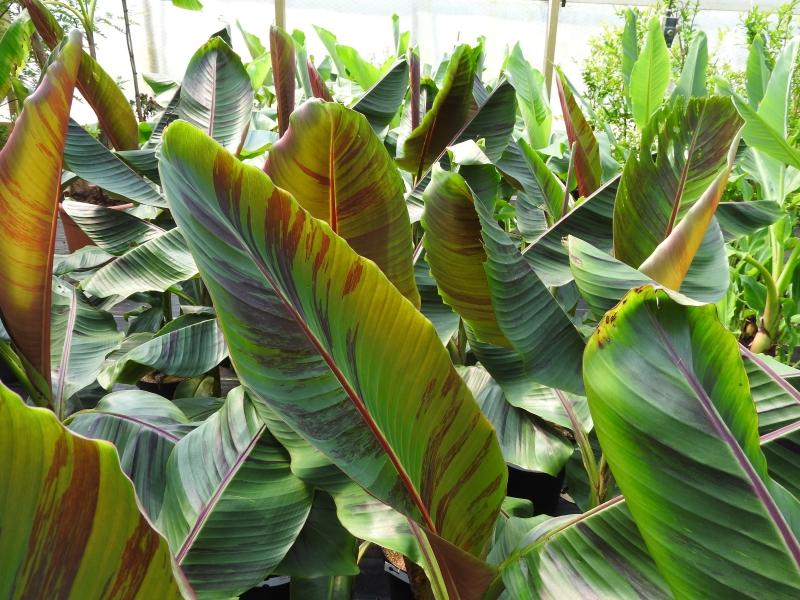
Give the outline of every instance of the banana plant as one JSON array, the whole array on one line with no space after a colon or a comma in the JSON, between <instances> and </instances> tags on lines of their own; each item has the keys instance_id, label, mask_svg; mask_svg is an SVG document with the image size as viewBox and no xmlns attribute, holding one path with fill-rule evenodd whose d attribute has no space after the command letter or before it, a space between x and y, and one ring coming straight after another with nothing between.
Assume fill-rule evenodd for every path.
<instances>
[{"instance_id":1,"label":"banana plant","mask_svg":"<svg viewBox=\"0 0 800 600\"><path fill-rule=\"evenodd\" d=\"M743 260L756 269L756 276L765 291L765 300L759 308L758 329L750 344L750 348L757 353L769 350L781 339L783 330L788 333L792 326L783 319L794 314L797 302L792 286L796 266L800 258L800 248L792 232L796 222L796 209L790 201L790 195L800 187L800 152L786 140L792 74L796 67L799 41L795 39L782 50L771 73L763 64L763 48L758 39L751 46L748 64L748 101L734 95L733 100L745 124L743 136L748 147L742 162L743 172L757 185L762 200L777 203L779 217L770 225L767 236L753 237L740 244Z\"/></svg>"}]
</instances>

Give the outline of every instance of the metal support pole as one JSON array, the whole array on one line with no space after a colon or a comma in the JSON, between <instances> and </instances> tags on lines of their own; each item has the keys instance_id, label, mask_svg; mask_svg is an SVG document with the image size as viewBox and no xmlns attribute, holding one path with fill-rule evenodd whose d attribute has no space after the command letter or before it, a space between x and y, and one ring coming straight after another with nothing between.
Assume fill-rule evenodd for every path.
<instances>
[{"instance_id":1,"label":"metal support pole","mask_svg":"<svg viewBox=\"0 0 800 600\"><path fill-rule=\"evenodd\" d=\"M559 12L561 4L561 0L549 0L548 19L545 42L543 71L545 79L546 91L549 99L551 92L554 62L555 48L557 36L558 20Z\"/></svg>"},{"instance_id":2,"label":"metal support pole","mask_svg":"<svg viewBox=\"0 0 800 600\"><path fill-rule=\"evenodd\" d=\"M286 30L286 18L285 20L286 8L285 10L286 0L274 0L275 18L275 24L282 29Z\"/></svg>"}]
</instances>

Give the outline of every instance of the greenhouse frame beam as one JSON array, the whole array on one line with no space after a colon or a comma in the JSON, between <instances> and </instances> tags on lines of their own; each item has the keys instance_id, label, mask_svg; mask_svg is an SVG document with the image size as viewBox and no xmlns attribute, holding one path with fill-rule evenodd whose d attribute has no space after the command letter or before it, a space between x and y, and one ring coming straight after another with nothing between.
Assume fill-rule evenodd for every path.
<instances>
[{"instance_id":1,"label":"greenhouse frame beam","mask_svg":"<svg viewBox=\"0 0 800 600\"><path fill-rule=\"evenodd\" d=\"M286 0L274 0L275 24L279 27L285 30L286 28Z\"/></svg>"},{"instance_id":2,"label":"greenhouse frame beam","mask_svg":"<svg viewBox=\"0 0 800 600\"><path fill-rule=\"evenodd\" d=\"M549 99L551 92L556 42L557 38L558 18L561 4L561 0L549 0L548 16L545 40L544 58L543 71L545 79L546 91Z\"/></svg>"},{"instance_id":3,"label":"greenhouse frame beam","mask_svg":"<svg viewBox=\"0 0 800 600\"><path fill-rule=\"evenodd\" d=\"M700 0L699 5L700 10L710 10L732 12L746 12L752 8L753 4L750 0ZM566 4L587 4L602 5L635 6L642 7L656 5L656 0L566 0ZM777 0L772 2L767 1L758 2L759 7L764 10L774 10L786 0ZM800 5L794 12L800 15Z\"/></svg>"}]
</instances>

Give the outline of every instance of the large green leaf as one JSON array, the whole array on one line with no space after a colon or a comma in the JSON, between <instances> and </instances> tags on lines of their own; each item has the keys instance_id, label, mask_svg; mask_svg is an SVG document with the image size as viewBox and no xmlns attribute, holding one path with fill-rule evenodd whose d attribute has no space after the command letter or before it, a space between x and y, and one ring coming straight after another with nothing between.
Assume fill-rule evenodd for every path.
<instances>
[{"instance_id":1,"label":"large green leaf","mask_svg":"<svg viewBox=\"0 0 800 600\"><path fill-rule=\"evenodd\" d=\"M656 157L650 154L658 120L644 131L640 151L631 153L625 164L614 208L614 249L616 258L634 267L641 265L671 232L688 210L701 196L724 167L732 141L741 124L729 98L700 98L684 103L678 100L666 114L659 127Z\"/></svg>"},{"instance_id":2,"label":"large green leaf","mask_svg":"<svg viewBox=\"0 0 800 600\"><path fill-rule=\"evenodd\" d=\"M344 238L357 253L375 262L403 295L419 307L419 297L413 275L411 228L403 196L404 186L395 166L383 145L374 135L365 117L336 103L327 103L313 100L307 102L293 114L288 132L270 151L265 170L276 184L296 197L301 206L316 218L325 220L334 232Z\"/></svg>"},{"instance_id":3,"label":"large green leaf","mask_svg":"<svg viewBox=\"0 0 800 600\"><path fill-rule=\"evenodd\" d=\"M733 101L738 111L745 123L743 134L744 139L751 147L784 164L800 169L800 151L793 147L780 132L772 127L760 114L755 111L741 99L734 97Z\"/></svg>"},{"instance_id":4,"label":"large green leaf","mask_svg":"<svg viewBox=\"0 0 800 600\"><path fill-rule=\"evenodd\" d=\"M426 230L424 242L426 257L443 299L459 313L478 341L515 350L524 364L524 372L533 381L579 393L583 390L580 378L580 357L583 350L583 341L567 316L524 258L515 244L493 217L494 203L491 197L476 197L461 175L434 168L432 180L425 193L425 213L422 222ZM560 340L556 348L552 344L552 339Z\"/></svg>"},{"instance_id":5,"label":"large green leaf","mask_svg":"<svg viewBox=\"0 0 800 600\"><path fill-rule=\"evenodd\" d=\"M569 257L563 240L570 235L580 238L605 251L611 252L612 248L614 202L617 195L620 177L616 177L605 184L589 197L575 207L565 216L553 224L550 228L535 239L524 251L524 257L528 260L546 286L562 286L573 279L569 269Z\"/></svg>"},{"instance_id":6,"label":"large green leaf","mask_svg":"<svg viewBox=\"0 0 800 600\"><path fill-rule=\"evenodd\" d=\"M543 75L531 66L523 55L518 42L508 55L504 69L507 76L516 91L517 101L526 129L527 138L531 146L536 149L546 147L549 143L552 120L552 113L545 92L545 83Z\"/></svg>"},{"instance_id":7,"label":"large green leaf","mask_svg":"<svg viewBox=\"0 0 800 600\"><path fill-rule=\"evenodd\" d=\"M506 472L494 432L451 363L432 325L401 295L374 264L358 255L323 222L313 218L262 172L242 164L194 128L179 122L169 127L162 150L161 174L174 217L185 235L215 305L239 377L261 402L268 405L370 493L471 553L480 555L485 549L503 494ZM414 344L397 344L386 354L387 340L399 339L400 333Z\"/></svg>"},{"instance_id":8,"label":"large green leaf","mask_svg":"<svg viewBox=\"0 0 800 600\"><path fill-rule=\"evenodd\" d=\"M188 121L204 131L231 151L236 151L243 142L244 136L250 121L254 95L247 72L239 57L222 38L215 37L198 49L189 62L179 93L180 99L177 108L177 113L180 118Z\"/></svg>"},{"instance_id":9,"label":"large green leaf","mask_svg":"<svg viewBox=\"0 0 800 600\"><path fill-rule=\"evenodd\" d=\"M151 520L155 521L162 507L167 478L166 473L167 462L174 446L192 427L186 417L175 404L156 394L139 390L125 390L106 395L98 403L94 409L75 413L66 422L70 430L90 438L108 440L117 448L122 469L131 478L138 498L145 512Z\"/></svg>"},{"instance_id":10,"label":"large green leaf","mask_svg":"<svg viewBox=\"0 0 800 600\"><path fill-rule=\"evenodd\" d=\"M676 290L686 290L691 286L702 289L709 288L715 289L715 293L706 300L715 301L724 295L728 286L728 265L723 235L715 219L714 214L727 185L730 168L730 164L717 177L699 199L690 208L684 217L639 267L640 271L660 284ZM699 294L692 297L700 299Z\"/></svg>"},{"instance_id":11,"label":"large green leaf","mask_svg":"<svg viewBox=\"0 0 800 600\"><path fill-rule=\"evenodd\" d=\"M757 109L766 91L771 74L770 70L767 64L763 37L760 34L755 36L749 49L745 72L746 78L745 82L749 104L752 108Z\"/></svg>"},{"instance_id":12,"label":"large green leaf","mask_svg":"<svg viewBox=\"0 0 800 600\"><path fill-rule=\"evenodd\" d=\"M200 315L186 315L167 324L152 338L117 356L112 356L98 376L98 381L105 388L109 390L114 383L135 383L143 376L153 371L176 376L191 377L203 374L220 363L228 355L224 340L215 319Z\"/></svg>"},{"instance_id":13,"label":"large green leaf","mask_svg":"<svg viewBox=\"0 0 800 600\"><path fill-rule=\"evenodd\" d=\"M176 443L168 462L163 507L158 518L158 526L164 533L176 558L201 599L237 596L263 580L283 558L299 533L308 515L312 498L310 489L291 473L287 453L269 433L240 386L230 393L221 409Z\"/></svg>"},{"instance_id":14,"label":"large green leaf","mask_svg":"<svg viewBox=\"0 0 800 600\"><path fill-rule=\"evenodd\" d=\"M124 211L87 203L65 200L62 204L63 209L89 238L100 248L114 255L122 255L132 248L165 234L161 228L147 221L140 219L134 215Z\"/></svg>"},{"instance_id":15,"label":"large green leaf","mask_svg":"<svg viewBox=\"0 0 800 600\"><path fill-rule=\"evenodd\" d=\"M513 86L506 80L501 80L486 98L480 104L474 115L466 121L464 126L456 135L451 144L471 140L483 139L483 150L488 158L492 161L498 161L509 143L514 126L516 115L516 96Z\"/></svg>"},{"instance_id":16,"label":"large green leaf","mask_svg":"<svg viewBox=\"0 0 800 600\"><path fill-rule=\"evenodd\" d=\"M76 31L49 68L38 88L29 98L0 154L0 241L0 314L11 339L41 383L41 393L49 396L50 368L50 333L49 326L52 261L56 230L57 202L61 176L61 165L71 101L80 59L81 37Z\"/></svg>"},{"instance_id":17,"label":"large green leaf","mask_svg":"<svg viewBox=\"0 0 800 600\"><path fill-rule=\"evenodd\" d=\"M460 175L439 169L434 169L431 182L425 190L425 211L422 221L426 234L423 240L426 253L426 259L445 303L452 307L470 327L478 340L500 346L510 347L510 343L501 330L494 313L488 281L482 265L487 258L481 237L481 224L475 208L475 200L471 190Z\"/></svg>"},{"instance_id":18,"label":"large green leaf","mask_svg":"<svg viewBox=\"0 0 800 600\"><path fill-rule=\"evenodd\" d=\"M477 109L472 93L473 81L477 67L478 59L482 52L482 47L472 48L466 45L460 45L455 50L450 60L444 80L437 93L432 106L425 114L419 126L404 140L397 157L397 162L400 167L415 174L417 179L421 179L422 175L437 159Z\"/></svg>"},{"instance_id":19,"label":"large green leaf","mask_svg":"<svg viewBox=\"0 0 800 600\"><path fill-rule=\"evenodd\" d=\"M509 597L521 600L533 600L539 598L553 598L576 600L588 597L605 600L640 599L667 599L672 597L649 553L622 498L618 497L581 515L554 518L538 517L523 519L512 517L506 525L490 557L491 562L499 563L503 582Z\"/></svg>"},{"instance_id":20,"label":"large green leaf","mask_svg":"<svg viewBox=\"0 0 800 600\"><path fill-rule=\"evenodd\" d=\"M280 136L284 135L289 126L289 117L294 110L295 104L295 72L297 68L293 41L291 36L278 26L274 25L270 29L270 55L275 91L277 115Z\"/></svg>"},{"instance_id":21,"label":"large green leaf","mask_svg":"<svg viewBox=\"0 0 800 600\"><path fill-rule=\"evenodd\" d=\"M677 596L697 598L717 598L732 594L758 598L768 588L772 597L795 597L800 590L800 545L789 523L797 519L800 503L772 481L767 472L767 463L759 446L757 418L736 342L718 320L714 306L683 307L662 291L645 286L629 293L617 308L608 313L587 346L584 362L584 375L592 417L602 448L628 507L662 575Z\"/></svg>"},{"instance_id":22,"label":"large green leaf","mask_svg":"<svg viewBox=\"0 0 800 600\"><path fill-rule=\"evenodd\" d=\"M355 48L337 43L336 50L339 60L344 66L344 71L341 75L357 83L362 89L367 90L377 83L381 74L381 69L363 58Z\"/></svg>"},{"instance_id":23,"label":"large green leaf","mask_svg":"<svg viewBox=\"0 0 800 600\"><path fill-rule=\"evenodd\" d=\"M638 13L632 9L625 10L625 23L622 35L622 50L621 63L624 85L626 93L629 93L630 80L633 68L638 58L639 54L637 28Z\"/></svg>"},{"instance_id":24,"label":"large green leaf","mask_svg":"<svg viewBox=\"0 0 800 600\"><path fill-rule=\"evenodd\" d=\"M588 197L600 187L602 182L602 170L601 166L599 144L576 99L571 85L561 70L557 68L557 75L556 82L568 138L572 151L570 158L574 165L574 170L580 196Z\"/></svg>"},{"instance_id":25,"label":"large green leaf","mask_svg":"<svg viewBox=\"0 0 800 600\"><path fill-rule=\"evenodd\" d=\"M431 276L429 267L423 254L415 265L415 274L417 287L420 293L421 301L420 310L432 323L436 329L442 343L446 345L459 328L459 316L446 304L442 300L435 281Z\"/></svg>"},{"instance_id":26,"label":"large green leaf","mask_svg":"<svg viewBox=\"0 0 800 600\"><path fill-rule=\"evenodd\" d=\"M752 234L776 222L785 214L780 204L771 200L753 200L755 201L721 202L717 205L716 217L725 237L726 241Z\"/></svg>"},{"instance_id":27,"label":"large green leaf","mask_svg":"<svg viewBox=\"0 0 800 600\"><path fill-rule=\"evenodd\" d=\"M291 576L293 586L296 578L313 578L344 575L356 575L360 572L356 560L358 544L356 538L342 526L336 514L336 504L327 492L316 491L308 517L290 550L274 571L279 574Z\"/></svg>"},{"instance_id":28,"label":"large green leaf","mask_svg":"<svg viewBox=\"0 0 800 600\"><path fill-rule=\"evenodd\" d=\"M179 229L175 228L130 250L112 262L102 267L81 284L83 290L96 297L103 298L113 296L125 298L137 292L152 291L166 291L173 285L191 278L197 274L197 268Z\"/></svg>"},{"instance_id":29,"label":"large green leaf","mask_svg":"<svg viewBox=\"0 0 800 600\"><path fill-rule=\"evenodd\" d=\"M770 476L796 497L800 499L800 468L798 461L798 451L800 447L800 421L797 421L782 428L762 436L762 447L768 463Z\"/></svg>"},{"instance_id":30,"label":"large green leaf","mask_svg":"<svg viewBox=\"0 0 800 600\"><path fill-rule=\"evenodd\" d=\"M59 418L63 419L74 408L68 405L68 400L76 393L95 381L107 356L120 345L123 335L117 328L116 322L110 313L90 307L73 288L56 278L53 283L51 326L51 353L53 390L52 399L53 408Z\"/></svg>"},{"instance_id":31,"label":"large green leaf","mask_svg":"<svg viewBox=\"0 0 800 600\"><path fill-rule=\"evenodd\" d=\"M404 60L399 60L369 89L352 105L352 109L365 115L375 133L381 136L392 120L393 120L404 99L409 82L409 76L408 63Z\"/></svg>"},{"instance_id":32,"label":"large green leaf","mask_svg":"<svg viewBox=\"0 0 800 600\"><path fill-rule=\"evenodd\" d=\"M166 202L154 185L146 180L129 167L126 163L111 152L74 120L70 120L66 144L64 151L64 167L85 180L95 184L113 195L139 203L162 207L166 206Z\"/></svg>"},{"instance_id":33,"label":"large green leaf","mask_svg":"<svg viewBox=\"0 0 800 600\"><path fill-rule=\"evenodd\" d=\"M511 405L506 398L501 387L484 368L474 366L461 368L461 375L473 393L481 409L495 428L506 462L522 469L547 473L556 477L573 452L573 443L544 420L525 410Z\"/></svg>"},{"instance_id":34,"label":"large green leaf","mask_svg":"<svg viewBox=\"0 0 800 600\"><path fill-rule=\"evenodd\" d=\"M659 109L670 81L670 58L659 18L652 18L649 23L644 47L632 69L630 80L630 94L633 117L640 130L644 130L655 112Z\"/></svg>"},{"instance_id":35,"label":"large green leaf","mask_svg":"<svg viewBox=\"0 0 800 600\"><path fill-rule=\"evenodd\" d=\"M673 98L681 96L688 100L693 97L703 97L708 94L706 85L708 65L708 45L706 33L700 31L694 36L679 79L672 93Z\"/></svg>"},{"instance_id":36,"label":"large green leaf","mask_svg":"<svg viewBox=\"0 0 800 600\"><path fill-rule=\"evenodd\" d=\"M0 562L3 566L3 575L0 579L0 597L12 599L53 597L96 598L182 598L182 591L190 593L173 567L166 543L139 512L131 483L121 471L116 452L111 444L90 440L67 431L50 411L26 407L21 399L0 384Z\"/></svg>"},{"instance_id":37,"label":"large green leaf","mask_svg":"<svg viewBox=\"0 0 800 600\"><path fill-rule=\"evenodd\" d=\"M800 39L795 37L780 51L768 82L762 99L758 106L757 114L771 128L786 138L788 131L788 117L792 104L792 82L796 67L798 52L800 48ZM745 132L745 139L747 142L747 126Z\"/></svg>"},{"instance_id":38,"label":"large green leaf","mask_svg":"<svg viewBox=\"0 0 800 600\"><path fill-rule=\"evenodd\" d=\"M138 148L138 125L132 107L113 78L86 52L82 52L78 74L77 86L83 96L93 109L103 131L108 138L112 146L118 150L129 150ZM39 34L48 46L53 50L64 37L64 32L52 14L41 0L22 0Z\"/></svg>"},{"instance_id":39,"label":"large green leaf","mask_svg":"<svg viewBox=\"0 0 800 600\"><path fill-rule=\"evenodd\" d=\"M744 346L739 346L741 352L759 419L759 431L762 435L794 423L800 420L800 391L786 379L790 376L796 378L800 377L800 372L777 361L767 356L753 353Z\"/></svg>"},{"instance_id":40,"label":"large green leaf","mask_svg":"<svg viewBox=\"0 0 800 600\"><path fill-rule=\"evenodd\" d=\"M539 155L524 139L520 139L506 147L501 157L495 164L501 172L523 191L517 195L516 215L518 228L527 241L536 239L541 233L535 225L538 220L531 213L537 210L545 210L550 217L549 223L553 223L562 217L561 210L565 196L564 186Z\"/></svg>"},{"instance_id":41,"label":"large green leaf","mask_svg":"<svg viewBox=\"0 0 800 600\"><path fill-rule=\"evenodd\" d=\"M567 241L571 271L582 297L597 319L617 304L630 289L647 284L658 284L654 279L641 271L633 268L594 246L578 238L570 236ZM718 227L712 222L692 265L692 269L680 287L680 292L686 297L685 301L692 299L699 302L714 302L724 295L728 285L727 259L722 247L722 237ZM702 267L695 269L695 262L703 262Z\"/></svg>"}]
</instances>

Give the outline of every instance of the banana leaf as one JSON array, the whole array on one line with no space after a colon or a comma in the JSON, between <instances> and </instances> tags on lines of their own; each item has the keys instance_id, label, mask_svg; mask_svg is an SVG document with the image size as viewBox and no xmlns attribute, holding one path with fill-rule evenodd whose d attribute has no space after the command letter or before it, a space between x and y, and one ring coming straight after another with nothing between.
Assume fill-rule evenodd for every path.
<instances>
[{"instance_id":1,"label":"banana leaf","mask_svg":"<svg viewBox=\"0 0 800 600\"><path fill-rule=\"evenodd\" d=\"M580 357L583 350L583 341L567 316L527 262L506 232L494 220L494 200L490 197L475 196L461 175L434 168L432 180L425 193L425 214L422 221L426 231L424 242L427 260L444 301L460 314L477 341L514 350L523 362L525 375L532 381L578 393L583 392L580 377ZM559 344L553 348L552 339L559 339Z\"/></svg>"},{"instance_id":2,"label":"banana leaf","mask_svg":"<svg viewBox=\"0 0 800 600\"><path fill-rule=\"evenodd\" d=\"M166 202L154 185L146 180L134 171L122 160L106 148L74 120L70 119L64 155L64 167L86 181L93 183L117 197L152 206L165 207Z\"/></svg>"},{"instance_id":3,"label":"banana leaf","mask_svg":"<svg viewBox=\"0 0 800 600\"><path fill-rule=\"evenodd\" d=\"M109 597L181 598L192 593L171 558L166 542L139 511L131 481L122 473L115 448L110 444L87 439L66 430L49 410L26 407L21 399L0 384L0 531L0 562L3 566L3 575L0 579L0 597L12 599L56 597L92 598Z\"/></svg>"},{"instance_id":4,"label":"banana leaf","mask_svg":"<svg viewBox=\"0 0 800 600\"><path fill-rule=\"evenodd\" d=\"M631 153L624 167L614 207L614 252L616 258L634 267L639 267L669 234L725 167L730 147L741 123L729 98L694 98L685 103L681 100L676 101L672 108L663 113L663 119L657 119L644 131L640 151ZM650 150L658 127L657 152L654 160Z\"/></svg>"},{"instance_id":5,"label":"banana leaf","mask_svg":"<svg viewBox=\"0 0 800 600\"><path fill-rule=\"evenodd\" d=\"M34 26L27 13L23 11L10 23L3 33L0 39L0 97L5 98L12 88L12 80L27 62L30 48L30 37L34 30Z\"/></svg>"},{"instance_id":6,"label":"banana leaf","mask_svg":"<svg viewBox=\"0 0 800 600\"><path fill-rule=\"evenodd\" d=\"M50 299L52 264L56 233L57 199L60 187L62 158L73 91L81 58L81 37L76 31L52 63L37 89L28 99L7 141L0 152L0 212L4 216L0 225L0 279L0 315L12 341L25 360L29 373L40 393L46 397L50 395Z\"/></svg>"},{"instance_id":7,"label":"banana leaf","mask_svg":"<svg viewBox=\"0 0 800 600\"><path fill-rule=\"evenodd\" d=\"M411 226L403 198L404 186L395 166L384 147L374 135L366 118L358 113L339 104L312 100L303 104L291 117L291 125L286 135L272 147L264 169L276 184L296 197L301 206L316 218L325 220L334 232L344 238L357 253L375 262L403 295L419 307L419 295L415 284L413 271Z\"/></svg>"},{"instance_id":8,"label":"banana leaf","mask_svg":"<svg viewBox=\"0 0 800 600\"><path fill-rule=\"evenodd\" d=\"M516 91L517 101L525 126L529 144L535 149L543 148L549 144L552 122L552 112L545 91L545 83L543 75L531 66L522 53L518 42L513 47L506 60L504 71Z\"/></svg>"},{"instance_id":9,"label":"banana leaf","mask_svg":"<svg viewBox=\"0 0 800 600\"><path fill-rule=\"evenodd\" d=\"M665 40L660 19L652 18L649 23L644 47L638 57L631 71L629 90L633 116L636 124L640 130L644 130L649 123L651 118L661 105L670 81L670 56ZM641 148L649 148L644 144Z\"/></svg>"},{"instance_id":10,"label":"banana leaf","mask_svg":"<svg viewBox=\"0 0 800 600\"><path fill-rule=\"evenodd\" d=\"M133 483L138 498L146 515L155 523L161 509L167 480L166 473L167 462L176 443L193 428L189 420L174 403L156 394L139 390L126 390L105 395L92 410L81 411L70 416L65 423L70 430L89 438L105 440L114 444L117 450L122 469Z\"/></svg>"},{"instance_id":11,"label":"banana leaf","mask_svg":"<svg viewBox=\"0 0 800 600\"><path fill-rule=\"evenodd\" d=\"M122 255L132 248L164 234L164 230L152 223L122 210L115 210L107 207L69 200L65 200L62 204L63 210L98 247L113 255Z\"/></svg>"},{"instance_id":12,"label":"banana leaf","mask_svg":"<svg viewBox=\"0 0 800 600\"><path fill-rule=\"evenodd\" d=\"M588 343L584 359L584 376L595 430L620 490L655 563L676 597L717 598L728 595L757 598L768 588L772 597L795 597L800 591L800 545L792 525L800 512L800 503L769 476L763 451L759 447L758 421L736 340L719 322L714 306L685 307L664 293L649 286L632 290L615 309L608 313Z\"/></svg>"},{"instance_id":13,"label":"banana leaf","mask_svg":"<svg viewBox=\"0 0 800 600\"><path fill-rule=\"evenodd\" d=\"M289 126L289 118L295 108L295 72L297 68L294 49L294 44L290 35L282 29L274 25L270 29L270 54L275 91L278 123L280 137L284 135Z\"/></svg>"},{"instance_id":14,"label":"banana leaf","mask_svg":"<svg viewBox=\"0 0 800 600\"><path fill-rule=\"evenodd\" d=\"M453 367L431 324L399 293L373 262L361 258L323 222L311 217L287 192L275 187L265 173L242 164L197 130L181 122L171 125L165 135L160 170L172 211L188 242L217 311L238 375L260 404L268 405L370 493L424 526L424 536L439 536L469 553L481 556L485 551L504 491L506 471L494 432ZM396 346L389 356L376 352L397 331L415 342ZM437 554L441 567L450 573L452 554ZM416 377L407 377L410 368Z\"/></svg>"},{"instance_id":15,"label":"banana leaf","mask_svg":"<svg viewBox=\"0 0 800 600\"><path fill-rule=\"evenodd\" d=\"M100 298L115 296L125 298L135 293L147 291L167 291L171 286L191 278L197 274L197 268L179 229L175 228L138 246L133 248L112 262L102 267L81 284L82 289L93 296Z\"/></svg>"},{"instance_id":16,"label":"banana leaf","mask_svg":"<svg viewBox=\"0 0 800 600\"><path fill-rule=\"evenodd\" d=\"M180 88L177 109L178 116L200 128L231 151L236 151L244 141L244 136L249 125L253 104L254 95L247 72L239 57L221 37L214 37L198 49L190 60Z\"/></svg>"},{"instance_id":17,"label":"banana leaf","mask_svg":"<svg viewBox=\"0 0 800 600\"><path fill-rule=\"evenodd\" d=\"M400 167L415 174L417 181L421 179L424 172L429 169L477 109L476 103L471 93L478 60L482 52L482 47L472 48L466 45L460 45L455 50L450 60L444 80L431 107L424 116L419 126L404 140L396 161Z\"/></svg>"},{"instance_id":18,"label":"banana leaf","mask_svg":"<svg viewBox=\"0 0 800 600\"><path fill-rule=\"evenodd\" d=\"M557 69L556 81L564 120L570 145L572 149L571 160L574 165L574 170L580 195L587 198L602 185L602 172L600 158L599 144L576 99L572 87L561 70Z\"/></svg>"},{"instance_id":19,"label":"banana leaf","mask_svg":"<svg viewBox=\"0 0 800 600\"><path fill-rule=\"evenodd\" d=\"M352 105L352 109L365 115L376 135L381 136L397 113L404 99L409 82L409 76L408 63L404 60L399 60L369 89Z\"/></svg>"},{"instance_id":20,"label":"banana leaf","mask_svg":"<svg viewBox=\"0 0 800 600\"><path fill-rule=\"evenodd\" d=\"M311 509L312 493L305 484L291 473L287 454L270 434L241 387L230 392L221 409L176 443L168 461L163 506L158 518L158 526L164 533L176 558L200 598L237 596L262 581L281 561L299 534Z\"/></svg>"},{"instance_id":21,"label":"banana leaf","mask_svg":"<svg viewBox=\"0 0 800 600\"><path fill-rule=\"evenodd\" d=\"M89 306L73 287L62 281L55 279L53 284L51 326L51 360L53 367L52 379L53 385L52 405L57 416L62 419L75 408L69 405L69 401L72 396L95 381L107 356L120 345L124 334L117 329L116 322L110 313Z\"/></svg>"},{"instance_id":22,"label":"banana leaf","mask_svg":"<svg viewBox=\"0 0 800 600\"><path fill-rule=\"evenodd\" d=\"M112 146L118 150L130 150L138 148L138 124L131 105L113 78L86 52L81 52L80 65L78 73L77 86L83 96L93 109L103 131L108 138ZM66 35L52 14L41 0L22 0L39 34L50 49L54 49Z\"/></svg>"},{"instance_id":23,"label":"banana leaf","mask_svg":"<svg viewBox=\"0 0 800 600\"><path fill-rule=\"evenodd\" d=\"M186 377L192 377L205 373L220 363L228 355L224 340L215 319L206 315L196 315L188 314L169 322L150 339L126 351L122 351L121 356L111 356L98 376L98 381L103 388L110 389L116 383L135 383L146 374L155 371L165 374Z\"/></svg>"}]
</instances>

